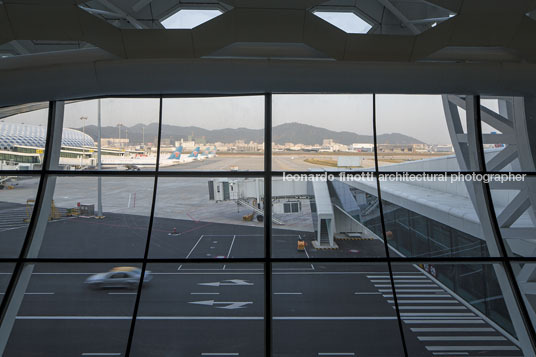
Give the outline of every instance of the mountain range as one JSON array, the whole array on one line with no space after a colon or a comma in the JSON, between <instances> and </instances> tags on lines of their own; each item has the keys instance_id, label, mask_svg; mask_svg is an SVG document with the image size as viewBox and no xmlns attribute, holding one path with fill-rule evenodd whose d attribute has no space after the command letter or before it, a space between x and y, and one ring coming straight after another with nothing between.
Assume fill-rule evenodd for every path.
<instances>
[{"instance_id":1,"label":"mountain range","mask_svg":"<svg viewBox=\"0 0 536 357\"><path fill-rule=\"evenodd\" d=\"M324 139L331 139L337 143L348 145L355 143L373 143L373 135L362 135L347 131L334 131L310 125L298 123L286 123L273 127L272 136L273 142L280 144L291 143L309 145L321 145ZM198 139L204 137L206 142L212 143L217 142L232 143L239 139L247 143L251 141L259 143L264 142L264 129L231 128L210 130L194 126L187 127L163 124L162 129L162 139L170 139L171 143L182 139L187 140L189 136ZM141 144L144 136L145 142L156 142L158 123L152 123L148 125L140 124L129 127L121 127L121 137L125 138L126 134L131 144ZM378 144L423 144L421 140L399 133L378 134ZM115 126L102 126L102 138L117 138L120 130ZM87 125L84 132L96 140L97 136L97 125ZM82 131L82 128L76 129Z\"/></svg>"}]
</instances>

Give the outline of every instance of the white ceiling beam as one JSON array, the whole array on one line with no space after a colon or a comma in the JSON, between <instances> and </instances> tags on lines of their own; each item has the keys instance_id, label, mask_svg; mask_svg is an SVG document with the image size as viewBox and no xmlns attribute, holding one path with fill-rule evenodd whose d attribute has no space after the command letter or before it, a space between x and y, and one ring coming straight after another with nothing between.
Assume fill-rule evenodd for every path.
<instances>
[{"instance_id":1,"label":"white ceiling beam","mask_svg":"<svg viewBox=\"0 0 536 357\"><path fill-rule=\"evenodd\" d=\"M105 16L121 18L125 18L125 16L120 14L108 11L97 9L82 6L78 6L82 9L90 13Z\"/></svg>"},{"instance_id":2,"label":"white ceiling beam","mask_svg":"<svg viewBox=\"0 0 536 357\"><path fill-rule=\"evenodd\" d=\"M151 0L140 0L132 6L132 9L136 12L137 12L143 8L148 5L153 1Z\"/></svg>"},{"instance_id":3,"label":"white ceiling beam","mask_svg":"<svg viewBox=\"0 0 536 357\"><path fill-rule=\"evenodd\" d=\"M526 191L522 189L512 200L501 212L497 217L497 220L500 227L510 227L527 209L531 205Z\"/></svg>"},{"instance_id":4,"label":"white ceiling beam","mask_svg":"<svg viewBox=\"0 0 536 357\"><path fill-rule=\"evenodd\" d=\"M109 2L108 0L96 0L104 6L125 18L128 22L132 24L136 29L144 29L147 27L141 23L123 10Z\"/></svg>"},{"instance_id":5,"label":"white ceiling beam","mask_svg":"<svg viewBox=\"0 0 536 357\"><path fill-rule=\"evenodd\" d=\"M383 5L409 29L414 34L419 34L420 32L418 28L412 23L409 20L403 13L390 2L390 0L378 0L379 3Z\"/></svg>"},{"instance_id":6,"label":"white ceiling beam","mask_svg":"<svg viewBox=\"0 0 536 357\"><path fill-rule=\"evenodd\" d=\"M517 156L517 145L508 145L486 163L487 169L489 171L499 171L513 161Z\"/></svg>"}]
</instances>

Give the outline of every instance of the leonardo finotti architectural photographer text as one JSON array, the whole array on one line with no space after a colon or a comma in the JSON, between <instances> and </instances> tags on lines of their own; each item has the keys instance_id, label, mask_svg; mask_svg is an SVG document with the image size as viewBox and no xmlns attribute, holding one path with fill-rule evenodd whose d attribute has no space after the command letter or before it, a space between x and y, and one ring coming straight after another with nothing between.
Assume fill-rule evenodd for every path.
<instances>
[{"instance_id":1,"label":"leonardo finotti architectural photographer text","mask_svg":"<svg viewBox=\"0 0 536 357\"><path fill-rule=\"evenodd\" d=\"M487 183L494 182L519 182L525 180L526 174L507 173L499 174L460 173L410 173L407 172L403 173L379 173L378 176L381 181L419 182L429 181L444 182L465 182L474 181ZM304 181L331 181L335 180L346 181L352 181L375 180L374 172L349 173L343 172L338 174L326 173L294 174L283 172L283 181L293 182Z\"/></svg>"}]
</instances>

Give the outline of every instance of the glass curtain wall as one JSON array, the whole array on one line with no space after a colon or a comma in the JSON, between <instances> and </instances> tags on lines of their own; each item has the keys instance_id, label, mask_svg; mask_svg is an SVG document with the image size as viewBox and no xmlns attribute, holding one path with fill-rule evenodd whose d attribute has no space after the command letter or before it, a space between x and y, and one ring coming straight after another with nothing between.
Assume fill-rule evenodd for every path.
<instances>
[{"instance_id":1,"label":"glass curtain wall","mask_svg":"<svg viewBox=\"0 0 536 357\"><path fill-rule=\"evenodd\" d=\"M524 123L518 110L521 98L484 98L469 96L322 95L267 94L244 96L194 97L106 98L66 102L51 102L23 115L14 107L0 124L11 143L0 149L0 294L0 349L4 356L365 356L521 356L534 354L534 242L528 229L532 228L531 196L530 157L512 155L524 149L504 133ZM460 181L460 173L470 176L512 172L528 174L524 186L480 180ZM418 180L406 174L423 174Z\"/></svg>"}]
</instances>

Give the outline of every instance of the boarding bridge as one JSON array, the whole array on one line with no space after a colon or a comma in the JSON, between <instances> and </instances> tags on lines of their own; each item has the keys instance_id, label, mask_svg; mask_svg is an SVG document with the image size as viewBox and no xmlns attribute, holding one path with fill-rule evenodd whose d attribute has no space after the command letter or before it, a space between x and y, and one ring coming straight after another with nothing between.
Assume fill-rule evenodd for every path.
<instances>
[{"instance_id":1,"label":"boarding bridge","mask_svg":"<svg viewBox=\"0 0 536 357\"><path fill-rule=\"evenodd\" d=\"M318 249L331 248L337 248L334 238L335 224L333 208L327 182L325 181L313 181L312 185L314 196L316 216L315 228L317 239L313 241L313 246Z\"/></svg>"},{"instance_id":2,"label":"boarding bridge","mask_svg":"<svg viewBox=\"0 0 536 357\"><path fill-rule=\"evenodd\" d=\"M312 200L312 205L313 223L315 227L316 238L313 242L314 246L319 249L330 248L337 248L337 244L334 242L335 224L335 218L327 181L315 181L311 182L303 181L284 181L281 179L272 179L272 201L283 200L287 199L291 200L299 198ZM221 179L208 182L209 199L216 201L224 201L235 200L238 204L251 209L258 214L264 214L264 180L260 178L251 179L248 178L244 179ZM272 221L279 225L284 225L284 222L276 218L272 217ZM259 208L249 202L254 201L260 204Z\"/></svg>"}]
</instances>

